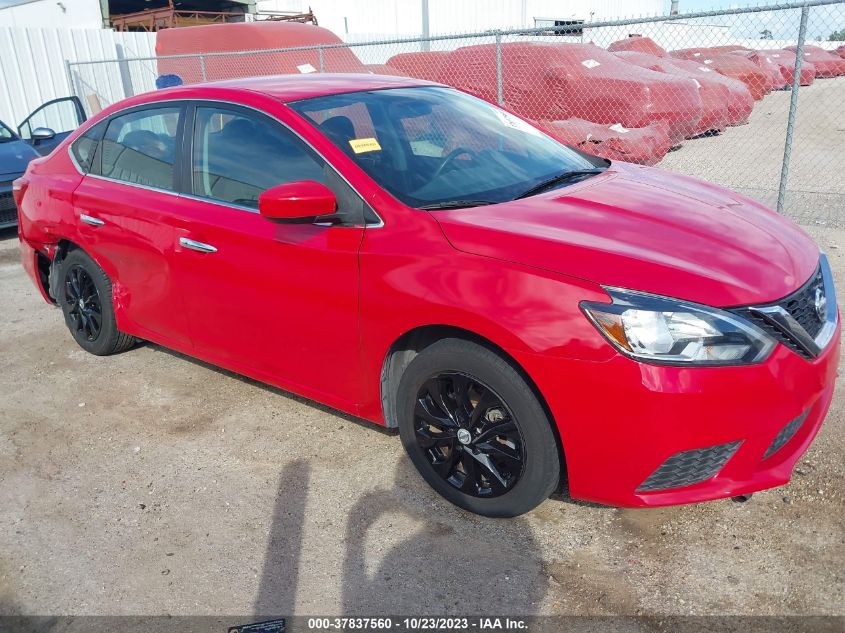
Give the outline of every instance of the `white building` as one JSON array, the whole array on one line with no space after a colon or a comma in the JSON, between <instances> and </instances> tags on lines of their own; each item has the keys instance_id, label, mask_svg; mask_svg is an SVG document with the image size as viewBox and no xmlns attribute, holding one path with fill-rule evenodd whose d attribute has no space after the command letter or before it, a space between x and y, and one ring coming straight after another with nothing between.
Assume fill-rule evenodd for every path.
<instances>
[{"instance_id":1,"label":"white building","mask_svg":"<svg viewBox=\"0 0 845 633\"><path fill-rule=\"evenodd\" d=\"M664 14L666 0L255 0L258 14L276 11L303 13L312 9L320 25L334 32L346 41L359 41L375 38L387 38L401 36L417 36L424 33L439 34L470 32L493 29L551 26L556 22L585 21L640 16L651 16Z\"/></svg>"},{"instance_id":2,"label":"white building","mask_svg":"<svg viewBox=\"0 0 845 633\"><path fill-rule=\"evenodd\" d=\"M312 8L321 25L335 32L344 39L359 40L371 37L417 36L427 31L432 34L456 33L501 28L552 26L557 22L600 20L624 17L661 15L667 6L665 0L369 0L253 0L255 9L260 13L275 12L305 13ZM25 28L101 28L108 23L109 10L130 6L131 2L117 3L106 0L0 0L0 27ZM162 3L158 2L148 5L134 3L133 11ZM240 0L251 11L253 4L250 0ZM198 8L204 4L195 0L190 6Z\"/></svg>"},{"instance_id":3,"label":"white building","mask_svg":"<svg viewBox=\"0 0 845 633\"><path fill-rule=\"evenodd\" d=\"M0 0L0 27L21 28L102 28L104 23L102 9L100 0Z\"/></svg>"}]
</instances>

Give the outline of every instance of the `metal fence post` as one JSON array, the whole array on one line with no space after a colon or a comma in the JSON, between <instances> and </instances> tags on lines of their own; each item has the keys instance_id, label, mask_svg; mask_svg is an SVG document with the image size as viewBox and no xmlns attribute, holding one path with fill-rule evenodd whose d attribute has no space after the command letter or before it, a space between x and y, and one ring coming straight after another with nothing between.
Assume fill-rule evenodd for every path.
<instances>
[{"instance_id":1,"label":"metal fence post","mask_svg":"<svg viewBox=\"0 0 845 633\"><path fill-rule=\"evenodd\" d=\"M71 62L67 59L64 60L66 76L68 84L68 90L70 94L80 96L76 93L76 89L74 84L72 71L71 68Z\"/></svg>"},{"instance_id":2,"label":"metal fence post","mask_svg":"<svg viewBox=\"0 0 845 633\"><path fill-rule=\"evenodd\" d=\"M785 205L785 198L790 160L791 156L800 82L800 76L809 10L809 6L805 4L801 10L801 15L796 52L796 56L787 125L783 159L777 202L777 211L783 214Z\"/></svg>"},{"instance_id":3,"label":"metal fence post","mask_svg":"<svg viewBox=\"0 0 845 633\"><path fill-rule=\"evenodd\" d=\"M206 69L205 56L200 54L199 58L200 64L201 76L203 81L207 81L207 73Z\"/></svg>"},{"instance_id":4,"label":"metal fence post","mask_svg":"<svg viewBox=\"0 0 845 633\"><path fill-rule=\"evenodd\" d=\"M503 94L503 83L502 60L501 35L501 31L496 31L495 39L496 41L496 67L497 89L497 101L500 106L504 105Z\"/></svg>"},{"instance_id":5,"label":"metal fence post","mask_svg":"<svg viewBox=\"0 0 845 633\"><path fill-rule=\"evenodd\" d=\"M126 58L123 45L121 44L116 44L115 47L117 56L121 61L117 63L123 89L124 97L129 97L134 96L134 92L129 64Z\"/></svg>"},{"instance_id":6,"label":"metal fence post","mask_svg":"<svg viewBox=\"0 0 845 633\"><path fill-rule=\"evenodd\" d=\"M319 72L321 73L325 72L324 50L322 46L318 49L319 55Z\"/></svg>"},{"instance_id":7,"label":"metal fence post","mask_svg":"<svg viewBox=\"0 0 845 633\"><path fill-rule=\"evenodd\" d=\"M428 0L421 0L422 20L422 39L420 49L422 52L426 52L430 51L430 40L427 39L430 37L429 10Z\"/></svg>"}]
</instances>

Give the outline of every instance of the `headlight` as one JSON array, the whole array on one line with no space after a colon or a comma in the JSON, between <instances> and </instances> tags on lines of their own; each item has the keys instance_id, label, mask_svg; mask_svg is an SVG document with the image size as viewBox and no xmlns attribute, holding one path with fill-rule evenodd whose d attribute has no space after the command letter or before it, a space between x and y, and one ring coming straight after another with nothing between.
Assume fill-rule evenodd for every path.
<instances>
[{"instance_id":1,"label":"headlight","mask_svg":"<svg viewBox=\"0 0 845 633\"><path fill-rule=\"evenodd\" d=\"M738 316L722 310L671 298L614 288L604 288L614 302L608 303L582 302L581 307L604 336L621 352L644 362L664 364L693 365L735 365L756 363L765 360L776 345L776 341L749 322Z\"/></svg>"}]
</instances>

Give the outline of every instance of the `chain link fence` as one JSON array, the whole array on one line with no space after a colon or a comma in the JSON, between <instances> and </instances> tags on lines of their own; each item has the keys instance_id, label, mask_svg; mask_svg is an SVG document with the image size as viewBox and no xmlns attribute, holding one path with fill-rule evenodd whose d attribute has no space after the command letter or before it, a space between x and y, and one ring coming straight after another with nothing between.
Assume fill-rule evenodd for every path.
<instances>
[{"instance_id":1,"label":"chain link fence","mask_svg":"<svg viewBox=\"0 0 845 633\"><path fill-rule=\"evenodd\" d=\"M845 130L845 1L818 0L728 10L600 22L558 22L536 28L380 41L67 63L69 83L91 112L129 96L156 89L156 81L192 83L262 75L329 72L403 75L448 84L515 111L567 144L607 158L653 165L695 176L744 192L802 222L845 227L845 180L842 176Z\"/></svg>"}]
</instances>

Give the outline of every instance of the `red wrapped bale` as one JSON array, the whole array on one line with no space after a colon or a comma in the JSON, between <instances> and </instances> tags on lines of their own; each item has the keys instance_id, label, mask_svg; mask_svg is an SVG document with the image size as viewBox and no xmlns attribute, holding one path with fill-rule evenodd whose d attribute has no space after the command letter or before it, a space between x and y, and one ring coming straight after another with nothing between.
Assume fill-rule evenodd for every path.
<instances>
[{"instance_id":1,"label":"red wrapped bale","mask_svg":"<svg viewBox=\"0 0 845 633\"><path fill-rule=\"evenodd\" d=\"M746 47L738 45L722 45L724 46L704 47L681 49L674 50L668 53L671 56L686 59L698 60L703 57L707 57L725 54L743 50L746 51L753 50Z\"/></svg>"},{"instance_id":2,"label":"red wrapped bale","mask_svg":"<svg viewBox=\"0 0 845 633\"><path fill-rule=\"evenodd\" d=\"M156 38L156 55L161 56L187 54L244 51L311 46L323 44L342 44L341 40L329 30L315 26L292 22L260 21L196 26L160 30ZM321 65L320 52L316 49L288 52L256 53L233 56L208 56L204 57L205 77L208 81L260 75L308 73L321 71L367 73L366 67L349 48L324 48ZM186 83L196 83L204 80L200 59L194 57L158 60L158 74L177 74Z\"/></svg>"},{"instance_id":3,"label":"red wrapped bale","mask_svg":"<svg viewBox=\"0 0 845 633\"><path fill-rule=\"evenodd\" d=\"M627 51L622 51L614 54L624 61L654 71L694 80L698 86L703 108L701 118L692 135L696 136L710 132L720 132L724 130L732 119L728 109L731 93L730 88L722 82L712 77L717 73L703 72L694 67L693 70L679 68L676 64L679 60L637 52ZM749 94L748 101L754 103Z\"/></svg>"},{"instance_id":4,"label":"red wrapped bale","mask_svg":"<svg viewBox=\"0 0 845 633\"><path fill-rule=\"evenodd\" d=\"M372 74L398 76L408 76L388 64L365 64L366 72Z\"/></svg>"},{"instance_id":5,"label":"red wrapped bale","mask_svg":"<svg viewBox=\"0 0 845 633\"><path fill-rule=\"evenodd\" d=\"M659 162L671 148L672 144L665 123L655 123L643 128L626 128L619 124L610 125L593 123L582 119L575 118L561 121L536 121L535 125L557 140L587 153L611 160L617 160L646 165L653 165Z\"/></svg>"},{"instance_id":6,"label":"red wrapped bale","mask_svg":"<svg viewBox=\"0 0 845 633\"><path fill-rule=\"evenodd\" d=\"M781 71L781 67L768 55L760 51L751 51L741 50L731 53L735 55L740 55L754 62L760 69L766 73L768 90L767 91L783 89L788 84Z\"/></svg>"},{"instance_id":7,"label":"red wrapped bale","mask_svg":"<svg viewBox=\"0 0 845 633\"><path fill-rule=\"evenodd\" d=\"M835 53L839 55L841 58L845 59L845 45L842 45L835 49Z\"/></svg>"},{"instance_id":8,"label":"red wrapped bale","mask_svg":"<svg viewBox=\"0 0 845 633\"><path fill-rule=\"evenodd\" d=\"M688 72L700 82L702 78L709 82L719 83L727 88L729 92L727 103L728 117L728 126L734 126L743 124L747 122L754 107L754 99L747 85L743 82L718 73L708 66L689 60L671 58L666 61L669 61L677 68Z\"/></svg>"},{"instance_id":9,"label":"red wrapped bale","mask_svg":"<svg viewBox=\"0 0 845 633\"><path fill-rule=\"evenodd\" d=\"M747 85L755 101L761 99L768 92L769 78L768 74L764 71L751 60L731 52L708 52L708 49L685 49L677 51L671 51L670 55L679 59L684 59L695 61L724 75L741 81Z\"/></svg>"},{"instance_id":10,"label":"red wrapped bale","mask_svg":"<svg viewBox=\"0 0 845 633\"><path fill-rule=\"evenodd\" d=\"M765 55L774 63L779 67L781 74L785 81L786 86L791 86L793 81L796 56L794 52L782 49L759 50L759 52ZM803 59L799 77L800 85L805 86L812 84L816 75L815 65Z\"/></svg>"},{"instance_id":11,"label":"red wrapped bale","mask_svg":"<svg viewBox=\"0 0 845 633\"><path fill-rule=\"evenodd\" d=\"M808 45L804 46L803 60L812 63L815 68L817 78L830 78L845 75L845 59L834 53L816 46ZM792 45L784 50L795 52L798 48Z\"/></svg>"},{"instance_id":12,"label":"red wrapped bale","mask_svg":"<svg viewBox=\"0 0 845 633\"><path fill-rule=\"evenodd\" d=\"M613 52L631 52L648 54L658 57L668 57L667 51L656 43L651 38L639 36L632 36L625 39L614 42L608 47L608 51Z\"/></svg>"},{"instance_id":13,"label":"red wrapped bale","mask_svg":"<svg viewBox=\"0 0 845 633\"><path fill-rule=\"evenodd\" d=\"M674 144L694 133L704 109L694 81L633 67L610 53L591 44L549 44L537 42L516 42L502 45L503 98L505 106L528 119L555 121L577 118L608 124L619 123L627 128L642 128L659 121L665 122ZM450 53L437 79L493 102L497 100L496 63L496 47L493 43L460 48Z\"/></svg>"},{"instance_id":14,"label":"red wrapped bale","mask_svg":"<svg viewBox=\"0 0 845 633\"><path fill-rule=\"evenodd\" d=\"M437 81L441 66L449 53L444 51L425 51L421 52L401 53L394 56L387 60L387 64L406 76L431 81Z\"/></svg>"}]
</instances>

